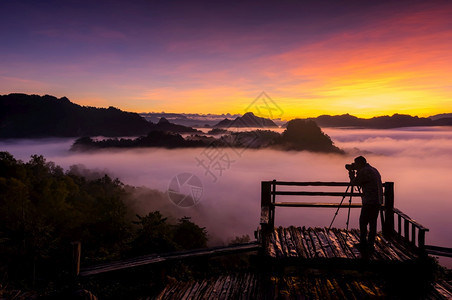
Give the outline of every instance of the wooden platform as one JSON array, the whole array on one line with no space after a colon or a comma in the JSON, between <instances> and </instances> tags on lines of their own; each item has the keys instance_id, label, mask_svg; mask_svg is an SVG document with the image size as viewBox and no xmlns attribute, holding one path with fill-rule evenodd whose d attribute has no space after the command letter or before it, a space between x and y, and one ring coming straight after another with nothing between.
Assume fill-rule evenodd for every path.
<instances>
[{"instance_id":1,"label":"wooden platform","mask_svg":"<svg viewBox=\"0 0 452 300\"><path fill-rule=\"evenodd\" d=\"M407 291L393 291L383 279L373 276L364 276L359 272L351 272L338 274L313 272L300 274L270 275L251 273L240 273L223 275L214 277L184 282L175 281L167 284L157 295L141 299L157 299L161 300L168 299L246 299L377 299L402 299L407 297ZM452 299L452 288L449 282L441 281L424 288L416 287L411 288L412 295L414 290L418 289L416 295L420 299Z\"/></svg>"},{"instance_id":2,"label":"wooden platform","mask_svg":"<svg viewBox=\"0 0 452 300\"><path fill-rule=\"evenodd\" d=\"M411 247L405 245L393 239L389 241L384 238L381 233L377 234L375 245L375 251L369 253L361 252L356 246L359 241L359 230L353 228L347 232L347 230L332 228L329 232L327 228L314 228L296 227L292 226L287 228L280 227L276 228L269 234L265 248L265 254L271 258L282 259L317 260L356 260L365 259L370 261L383 262L407 262L417 260L419 257L418 253Z\"/></svg>"},{"instance_id":3,"label":"wooden platform","mask_svg":"<svg viewBox=\"0 0 452 300\"><path fill-rule=\"evenodd\" d=\"M201 257L217 256L248 252L257 251L261 246L255 242L247 243L222 247L215 247L173 252L170 253L154 254L131 258L118 261L101 264L80 269L79 276L83 277L107 273L121 270L134 268L161 263L186 259L191 259Z\"/></svg>"}]
</instances>

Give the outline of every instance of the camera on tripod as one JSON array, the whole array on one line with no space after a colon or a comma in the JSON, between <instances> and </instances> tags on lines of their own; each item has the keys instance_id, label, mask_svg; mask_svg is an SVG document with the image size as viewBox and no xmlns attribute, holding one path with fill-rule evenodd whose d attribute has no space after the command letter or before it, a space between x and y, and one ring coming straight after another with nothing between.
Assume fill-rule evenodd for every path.
<instances>
[{"instance_id":1,"label":"camera on tripod","mask_svg":"<svg viewBox=\"0 0 452 300\"><path fill-rule=\"evenodd\" d=\"M346 164L345 167L348 171L352 171L357 170L357 167L355 163L350 163L352 164Z\"/></svg>"}]
</instances>

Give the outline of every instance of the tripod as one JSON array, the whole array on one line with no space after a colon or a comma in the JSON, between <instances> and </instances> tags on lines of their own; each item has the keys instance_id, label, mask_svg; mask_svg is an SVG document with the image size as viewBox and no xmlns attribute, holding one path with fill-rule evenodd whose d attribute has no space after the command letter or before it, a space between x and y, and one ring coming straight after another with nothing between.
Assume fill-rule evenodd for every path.
<instances>
[{"instance_id":1,"label":"tripod","mask_svg":"<svg viewBox=\"0 0 452 300\"><path fill-rule=\"evenodd\" d=\"M330 224L328 228L328 232L330 230L340 209L344 200L347 196L348 189L351 188L350 193L349 202L347 219L346 224L347 236L348 234L348 229L349 225L350 213L352 198L354 187L350 182L340 203L336 211ZM360 191L360 187L356 187L358 191Z\"/></svg>"}]
</instances>

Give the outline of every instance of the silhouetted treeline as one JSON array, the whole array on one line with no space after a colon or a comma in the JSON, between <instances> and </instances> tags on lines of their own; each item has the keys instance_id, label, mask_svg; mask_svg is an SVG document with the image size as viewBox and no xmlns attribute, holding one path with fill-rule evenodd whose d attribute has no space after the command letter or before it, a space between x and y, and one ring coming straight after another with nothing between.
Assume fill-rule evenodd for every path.
<instances>
[{"instance_id":1,"label":"silhouetted treeline","mask_svg":"<svg viewBox=\"0 0 452 300\"><path fill-rule=\"evenodd\" d=\"M179 134L159 131L151 131L148 135L133 139L108 139L96 140L89 137L85 137L77 139L72 146L72 150L82 151L103 148L128 148L151 147L178 148L205 147L228 147L257 149L268 148L283 150L304 150L318 152L322 152L343 153L343 151L334 145L330 137L322 132L315 122L298 119L289 122L287 128L282 134L269 130L256 130L252 131L232 132L224 130L217 133L224 134L217 138L205 136L197 134L184 138Z\"/></svg>"},{"instance_id":2,"label":"silhouetted treeline","mask_svg":"<svg viewBox=\"0 0 452 300\"><path fill-rule=\"evenodd\" d=\"M113 179L106 175L92 180L80 175L77 167L72 167L67 171L51 162L47 162L43 156L33 155L28 163L17 160L7 152L0 152L0 273L2 284L9 283L17 288L33 288L44 289L68 282L71 254L71 242L82 241L82 264L87 265L100 262L138 255L206 247L207 239L207 231L193 223L187 218L180 219L177 224L171 224L158 212L152 212L146 215L133 217L126 204L127 199L131 198L130 187L125 186L117 179Z\"/></svg>"}]
</instances>

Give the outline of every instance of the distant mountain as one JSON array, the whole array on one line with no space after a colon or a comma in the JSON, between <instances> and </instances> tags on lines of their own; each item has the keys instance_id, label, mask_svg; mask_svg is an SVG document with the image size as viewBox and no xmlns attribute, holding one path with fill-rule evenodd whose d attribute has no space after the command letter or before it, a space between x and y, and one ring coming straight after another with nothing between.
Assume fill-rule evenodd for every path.
<instances>
[{"instance_id":1,"label":"distant mountain","mask_svg":"<svg viewBox=\"0 0 452 300\"><path fill-rule=\"evenodd\" d=\"M46 96L19 94L0 95L0 138L23 138L46 137L65 137L88 136L135 136L145 134L151 130L152 124L147 121L135 113L125 112L113 107L106 108L84 107L71 102L68 98L64 97L59 99L53 96L45 95Z\"/></svg>"},{"instance_id":2,"label":"distant mountain","mask_svg":"<svg viewBox=\"0 0 452 300\"><path fill-rule=\"evenodd\" d=\"M149 113L140 113L140 116L153 123L157 123L161 118L165 118L171 123L185 126L196 127L211 127L216 124L220 121L226 118L235 118L241 115L221 114L200 114L172 113L168 113L162 112L160 113L153 112Z\"/></svg>"},{"instance_id":3,"label":"distant mountain","mask_svg":"<svg viewBox=\"0 0 452 300\"><path fill-rule=\"evenodd\" d=\"M429 118L435 121L441 119L451 119L452 117L452 113L442 113L444 114L439 114L431 116Z\"/></svg>"},{"instance_id":4,"label":"distant mountain","mask_svg":"<svg viewBox=\"0 0 452 300\"><path fill-rule=\"evenodd\" d=\"M193 128L176 124L170 123L167 119L162 117L158 122L157 124L152 124L150 128L155 131L163 131L177 133L191 133L202 132Z\"/></svg>"},{"instance_id":5,"label":"distant mountain","mask_svg":"<svg viewBox=\"0 0 452 300\"><path fill-rule=\"evenodd\" d=\"M222 127L220 128L229 127L238 127L242 128L247 127L261 128L278 127L271 119L263 118L256 116L251 112L246 112L243 116L235 118L234 120L225 119L213 126L216 127Z\"/></svg>"},{"instance_id":6,"label":"distant mountain","mask_svg":"<svg viewBox=\"0 0 452 300\"><path fill-rule=\"evenodd\" d=\"M379 116L368 119L358 118L348 114L338 115L333 116L327 115L323 115L316 118L308 118L303 120L311 120L317 123L321 127L355 127L366 128L385 129L401 127L426 126L452 126L452 118L440 118L433 120L430 118L426 118L401 114L395 114L391 116Z\"/></svg>"}]
</instances>

